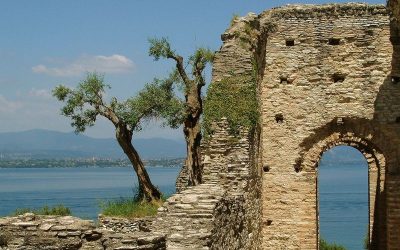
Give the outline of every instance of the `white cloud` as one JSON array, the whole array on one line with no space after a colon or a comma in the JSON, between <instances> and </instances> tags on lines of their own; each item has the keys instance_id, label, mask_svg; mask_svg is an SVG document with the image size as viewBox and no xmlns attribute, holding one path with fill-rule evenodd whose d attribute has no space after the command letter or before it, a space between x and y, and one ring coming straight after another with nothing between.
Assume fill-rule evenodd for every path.
<instances>
[{"instance_id":1,"label":"white cloud","mask_svg":"<svg viewBox=\"0 0 400 250\"><path fill-rule=\"evenodd\" d=\"M49 90L43 89L36 89L35 88L31 89L28 93L28 95L31 97L41 98L44 99L48 99L52 97L51 92L50 94Z\"/></svg>"},{"instance_id":2,"label":"white cloud","mask_svg":"<svg viewBox=\"0 0 400 250\"><path fill-rule=\"evenodd\" d=\"M49 75L54 76L59 76L63 77L68 76L78 76L86 72L91 72L96 71L102 73L109 73L113 74L120 73L125 73L131 71L134 67L133 61L126 57L122 55L115 54L110 56L104 56L100 55L94 56L85 55L80 57L76 60L71 63L58 67L50 67L42 64L32 67L32 71L35 73L40 73Z\"/></svg>"},{"instance_id":3,"label":"white cloud","mask_svg":"<svg viewBox=\"0 0 400 250\"><path fill-rule=\"evenodd\" d=\"M69 120L61 115L60 114L61 103L54 98L51 98L49 90L39 89L32 89L27 91L21 91L17 93L15 99L8 99L0 95L0 132L13 131L21 131L30 129L39 128L58 130L71 131Z\"/></svg>"},{"instance_id":4,"label":"white cloud","mask_svg":"<svg viewBox=\"0 0 400 250\"><path fill-rule=\"evenodd\" d=\"M7 100L4 96L0 95L0 113L12 113L16 111L24 105L22 103L17 101L13 101Z\"/></svg>"}]
</instances>

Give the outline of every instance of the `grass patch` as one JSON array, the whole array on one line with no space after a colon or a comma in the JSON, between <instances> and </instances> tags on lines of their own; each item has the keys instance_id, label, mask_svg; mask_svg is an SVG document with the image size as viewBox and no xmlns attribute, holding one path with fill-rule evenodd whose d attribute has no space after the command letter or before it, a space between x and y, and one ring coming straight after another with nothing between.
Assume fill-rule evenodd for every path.
<instances>
[{"instance_id":1,"label":"grass patch","mask_svg":"<svg viewBox=\"0 0 400 250\"><path fill-rule=\"evenodd\" d=\"M346 250L346 248L345 247L335 243L329 243L323 239L320 239L320 250Z\"/></svg>"},{"instance_id":2,"label":"grass patch","mask_svg":"<svg viewBox=\"0 0 400 250\"><path fill-rule=\"evenodd\" d=\"M157 213L157 209L162 205L163 201L144 202L138 201L132 197L131 199L125 198L120 198L122 199L112 201L102 202L100 204L101 212L103 215L110 216L128 218L139 218L149 216L155 216Z\"/></svg>"},{"instance_id":3,"label":"grass patch","mask_svg":"<svg viewBox=\"0 0 400 250\"><path fill-rule=\"evenodd\" d=\"M61 204L51 207L47 206L47 205L41 208L36 209L26 208L17 208L12 215L15 216L22 215L26 213L32 213L38 215L51 215L64 216L71 215L71 213L70 209Z\"/></svg>"}]
</instances>

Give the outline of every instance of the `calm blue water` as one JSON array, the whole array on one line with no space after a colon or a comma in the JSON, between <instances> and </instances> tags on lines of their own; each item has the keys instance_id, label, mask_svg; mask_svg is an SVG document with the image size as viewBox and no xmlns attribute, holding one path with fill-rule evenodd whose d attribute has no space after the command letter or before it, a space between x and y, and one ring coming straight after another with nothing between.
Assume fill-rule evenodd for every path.
<instances>
[{"instance_id":1,"label":"calm blue water","mask_svg":"<svg viewBox=\"0 0 400 250\"><path fill-rule=\"evenodd\" d=\"M132 189L138 184L133 170L129 167L121 168L28 168L0 169L0 216L8 215L18 208L26 207L33 208L41 207L46 204L50 206L61 203L70 208L75 216L92 219L96 219L100 210L98 205L100 201L125 197L132 197L133 193ZM362 164L333 164L322 160L319 169L320 233L328 242L336 242L344 245L350 250L361 250L368 223L368 175L366 162ZM148 167L148 172L153 182L167 195L175 192L175 180L180 168L166 168Z\"/></svg>"},{"instance_id":2,"label":"calm blue water","mask_svg":"<svg viewBox=\"0 0 400 250\"><path fill-rule=\"evenodd\" d=\"M345 246L349 250L359 250L363 249L363 241L368 229L368 166L366 161L360 152L355 160L360 160L360 163L334 163L321 161L319 168L319 199L320 233L324 239L330 242L335 242Z\"/></svg>"},{"instance_id":3,"label":"calm blue water","mask_svg":"<svg viewBox=\"0 0 400 250\"><path fill-rule=\"evenodd\" d=\"M137 185L137 178L132 168L128 167L119 167L117 168L20 168L0 169L0 216L10 215L17 208L27 207L30 208L37 208L46 205L52 206L58 204L63 204L72 210L73 215L84 218L95 219L100 211L98 202L110 199L114 199L133 196L133 190ZM180 168L176 167L166 168L148 167L147 169L154 185L158 186L164 194L169 195L175 192L175 180Z\"/></svg>"}]
</instances>

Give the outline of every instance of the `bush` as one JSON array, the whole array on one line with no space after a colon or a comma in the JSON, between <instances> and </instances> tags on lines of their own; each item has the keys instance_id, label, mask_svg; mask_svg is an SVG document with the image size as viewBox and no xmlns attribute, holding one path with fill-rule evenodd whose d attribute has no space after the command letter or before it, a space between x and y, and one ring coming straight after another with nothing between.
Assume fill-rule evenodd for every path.
<instances>
[{"instance_id":1,"label":"bush","mask_svg":"<svg viewBox=\"0 0 400 250\"><path fill-rule=\"evenodd\" d=\"M346 250L346 248L342 246L335 243L329 243L323 239L320 239L320 248L318 249L323 250Z\"/></svg>"},{"instance_id":2,"label":"bush","mask_svg":"<svg viewBox=\"0 0 400 250\"><path fill-rule=\"evenodd\" d=\"M129 199L121 198L121 199L113 201L101 202L100 205L102 215L129 218L138 218L148 216L153 216L157 214L157 209L162 205L162 201L154 202L156 201L150 202L142 202L135 199Z\"/></svg>"},{"instance_id":3,"label":"bush","mask_svg":"<svg viewBox=\"0 0 400 250\"><path fill-rule=\"evenodd\" d=\"M255 127L258 121L259 117L257 95L257 85L254 77L248 76L234 76L223 79L220 82L212 83L209 88L204 103L204 111L203 130L205 139L208 139L213 132L211 126L212 122L218 122L222 117L226 117L228 121L231 134L236 135L239 131L240 127L251 129Z\"/></svg>"},{"instance_id":4,"label":"bush","mask_svg":"<svg viewBox=\"0 0 400 250\"><path fill-rule=\"evenodd\" d=\"M47 206L47 205L43 207L38 209L22 208L18 208L14 211L13 215L15 216L20 215L27 213L33 213L37 215L51 215L64 216L71 215L71 213L70 209L61 204L51 207Z\"/></svg>"}]
</instances>

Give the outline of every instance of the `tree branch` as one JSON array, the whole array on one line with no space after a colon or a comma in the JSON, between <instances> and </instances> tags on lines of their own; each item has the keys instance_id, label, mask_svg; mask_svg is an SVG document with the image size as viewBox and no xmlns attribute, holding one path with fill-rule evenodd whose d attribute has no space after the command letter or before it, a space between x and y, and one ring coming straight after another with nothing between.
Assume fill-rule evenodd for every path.
<instances>
[{"instance_id":1,"label":"tree branch","mask_svg":"<svg viewBox=\"0 0 400 250\"><path fill-rule=\"evenodd\" d=\"M105 111L103 111L103 116L110 120L114 125L117 125L120 121L118 117L111 108L107 106L103 106L103 109L104 107Z\"/></svg>"},{"instance_id":2,"label":"tree branch","mask_svg":"<svg viewBox=\"0 0 400 250\"><path fill-rule=\"evenodd\" d=\"M168 58L172 59L176 61L176 66L179 73L182 78L183 81L188 88L191 81L192 81L188 76L184 68L183 61L183 57L178 55L173 54L167 57Z\"/></svg>"},{"instance_id":3,"label":"tree branch","mask_svg":"<svg viewBox=\"0 0 400 250\"><path fill-rule=\"evenodd\" d=\"M202 73L205 68L205 64L202 64L199 59L196 63L195 61L193 76L194 75L197 81L197 85L202 86L204 86L206 84L204 79Z\"/></svg>"}]
</instances>

